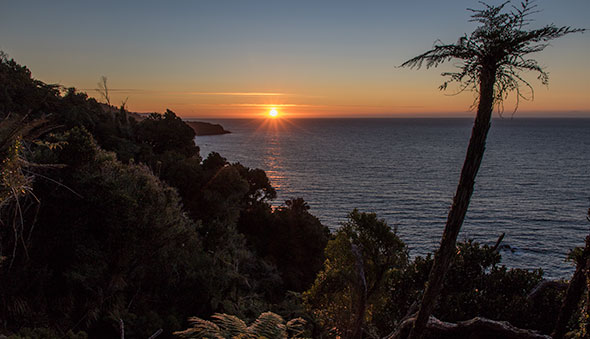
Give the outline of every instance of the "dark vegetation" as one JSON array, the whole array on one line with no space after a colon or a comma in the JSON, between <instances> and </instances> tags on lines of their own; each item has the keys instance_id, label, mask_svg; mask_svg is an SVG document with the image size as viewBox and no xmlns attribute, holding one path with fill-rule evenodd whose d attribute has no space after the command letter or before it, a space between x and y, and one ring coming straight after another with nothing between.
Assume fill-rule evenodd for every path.
<instances>
[{"instance_id":1,"label":"dark vegetation","mask_svg":"<svg viewBox=\"0 0 590 339\"><path fill-rule=\"evenodd\" d=\"M195 132L171 111L152 115L139 122L124 110L101 104L72 88L66 89L34 80L29 70L3 55L0 64L0 149L2 157L0 252L0 332L45 337L51 334L58 337L83 331L93 337L117 337L122 318L128 337L148 337L161 327L165 337L181 328L189 316L208 316L215 312L225 312L254 320L261 312L281 305L286 299L286 291L303 292L313 280L323 261L323 250L330 234L309 211L303 199L288 201L283 207L273 210L269 202L277 196L264 171L230 163L216 152L202 159L194 142Z\"/></svg>"},{"instance_id":2,"label":"dark vegetation","mask_svg":"<svg viewBox=\"0 0 590 339\"><path fill-rule=\"evenodd\" d=\"M433 267L433 256L410 258L408 249L393 229L375 215L354 210L339 230L332 234L310 212L303 198L291 199L276 209L270 204L277 196L264 171L229 162L216 152L203 159L194 141L195 132L170 110L138 121L124 109L102 104L75 89L49 85L32 78L30 71L2 54L0 68L0 333L14 338L112 338L117 337L146 338L159 333L158 338L179 337L242 338L331 337L353 338L406 337L411 329ZM502 267L498 246L483 245L471 240L454 243L424 335L434 338L502 337L531 338L549 334L587 337L589 328L590 237L585 250L573 250L571 258L578 267L572 283L544 281L542 270L529 271Z\"/></svg>"}]
</instances>

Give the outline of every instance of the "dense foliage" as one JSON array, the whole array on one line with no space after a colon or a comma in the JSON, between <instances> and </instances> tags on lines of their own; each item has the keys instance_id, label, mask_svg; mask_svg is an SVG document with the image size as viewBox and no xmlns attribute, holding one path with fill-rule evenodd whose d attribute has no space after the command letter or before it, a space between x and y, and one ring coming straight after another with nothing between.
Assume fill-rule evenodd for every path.
<instances>
[{"instance_id":1,"label":"dense foliage","mask_svg":"<svg viewBox=\"0 0 590 339\"><path fill-rule=\"evenodd\" d=\"M0 66L0 149L2 157L0 252L0 333L20 331L23 336L61 336L86 332L92 337L116 336L123 319L127 335L147 337L162 327L164 337L179 329L189 316L209 316L214 312L228 312L251 320L275 304L284 304L287 289L307 289L321 264L328 231L307 210L271 209L270 202L276 194L263 171L229 163L218 154L212 153L203 161L194 142L195 132L171 111L138 119L124 110L101 104L74 89L64 89L34 80L29 70L2 55ZM246 219L277 234L290 234L298 237L257 240L253 233L245 235L238 230L238 222ZM284 262L301 260L300 253L320 258L317 265L303 265L277 270ZM283 252L265 250L268 245L287 248L298 254L284 259ZM268 211L269 217L252 218L254 209Z\"/></svg>"},{"instance_id":2,"label":"dense foliage","mask_svg":"<svg viewBox=\"0 0 590 339\"><path fill-rule=\"evenodd\" d=\"M343 225L326 247L326 260L311 289L305 293L304 297L309 309L318 321L320 326L334 335L351 337L362 328L375 335L373 317L383 312L383 308L390 292L387 288L387 282L400 273L408 263L407 250L405 245L387 225L383 220L378 220L375 214L360 213L355 209L349 216L349 221Z\"/></svg>"},{"instance_id":3,"label":"dense foliage","mask_svg":"<svg viewBox=\"0 0 590 339\"><path fill-rule=\"evenodd\" d=\"M216 152L202 158L194 141L194 132L171 111L139 118L121 109L99 103L83 93L35 81L28 69L1 55L0 72L0 333L17 338L56 338L117 337L123 324L127 337L148 337L162 328L159 338L171 337L173 332L191 337L204 325L223 332L225 325L236 324L249 335L256 335L260 322L277 325L276 337L320 336L377 337L390 334L408 313L414 312L432 264L431 256L410 258L406 245L385 222L373 214L353 211L340 229L332 235L311 212L302 198L290 199L280 206L270 205L276 194L264 171L229 162ZM501 265L498 250L469 241L458 245L435 315L444 321L458 321L477 316L509 321L517 326L551 333L563 290L555 287L532 299L528 295L542 279L542 271L510 270ZM581 328L579 314L572 321L570 329ZM286 322L282 321L301 317L306 320L305 334L302 321Z\"/></svg>"},{"instance_id":4,"label":"dense foliage","mask_svg":"<svg viewBox=\"0 0 590 339\"><path fill-rule=\"evenodd\" d=\"M362 213L355 210L349 215L349 219L329 242L326 248L326 260L313 285L304 295L305 303L322 331L345 337L353 337L359 326L365 337L381 337L393 331L406 314L415 312L415 302L420 298L432 264L431 255L410 260L405 245L387 225L374 214ZM549 334L554 326L563 291L551 287L538 299L529 298L529 294L542 280L542 270L529 271L518 269L508 269L500 264L501 257L496 249L470 240L459 243L438 304L433 315L444 321L454 322L467 320L477 316L497 320L510 321L514 326L539 330Z\"/></svg>"}]
</instances>

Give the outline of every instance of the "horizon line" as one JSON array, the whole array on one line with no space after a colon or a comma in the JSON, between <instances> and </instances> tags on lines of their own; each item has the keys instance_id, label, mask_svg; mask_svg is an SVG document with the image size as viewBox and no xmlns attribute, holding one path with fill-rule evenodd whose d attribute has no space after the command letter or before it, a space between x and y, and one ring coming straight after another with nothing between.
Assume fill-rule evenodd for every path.
<instances>
[{"instance_id":1,"label":"horizon line","mask_svg":"<svg viewBox=\"0 0 590 339\"><path fill-rule=\"evenodd\" d=\"M470 116L392 116L319 116L315 117L289 117L279 118L279 120L310 120L315 119L319 120L342 119L376 119L374 120L383 119L474 119ZM590 115L584 116L513 116L515 117L499 116L492 116L492 120L506 120L529 119L590 119ZM186 121L205 120L267 120L272 118L260 116L258 117L181 117L181 119Z\"/></svg>"}]
</instances>

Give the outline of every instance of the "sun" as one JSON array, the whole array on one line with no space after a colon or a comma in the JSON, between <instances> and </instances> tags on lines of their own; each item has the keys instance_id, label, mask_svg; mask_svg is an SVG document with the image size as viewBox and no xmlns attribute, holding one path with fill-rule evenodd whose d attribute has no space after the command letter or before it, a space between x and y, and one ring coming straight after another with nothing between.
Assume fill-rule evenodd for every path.
<instances>
[{"instance_id":1,"label":"sun","mask_svg":"<svg viewBox=\"0 0 590 339\"><path fill-rule=\"evenodd\" d=\"M278 111L274 108L273 108L269 111L268 115L269 113L270 117L275 118L278 116Z\"/></svg>"}]
</instances>

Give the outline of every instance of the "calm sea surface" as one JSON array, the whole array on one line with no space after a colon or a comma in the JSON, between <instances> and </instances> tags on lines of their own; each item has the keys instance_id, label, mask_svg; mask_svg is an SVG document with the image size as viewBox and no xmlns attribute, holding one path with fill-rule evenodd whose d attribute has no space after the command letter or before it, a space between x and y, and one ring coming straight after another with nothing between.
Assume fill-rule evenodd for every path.
<instances>
[{"instance_id":1,"label":"calm sea surface","mask_svg":"<svg viewBox=\"0 0 590 339\"><path fill-rule=\"evenodd\" d=\"M472 119L296 119L292 120L207 120L224 125L232 134L196 137L203 158L212 151L219 153L230 161L265 170L278 194L275 206L290 198L303 197L311 207L311 212L331 229L337 229L353 208L368 212L374 212L391 226L397 226L399 234L409 247L411 255L422 255L437 248L459 176L472 126ZM564 261L569 248L582 245L590 229L586 216L590 201L590 119L515 119L493 119L484 158L469 210L459 239L472 238L481 243L493 244L501 233L506 233L503 243L513 249L502 251L503 263L510 267L531 269L542 267L549 278L568 277L573 270L571 264Z\"/></svg>"}]
</instances>

